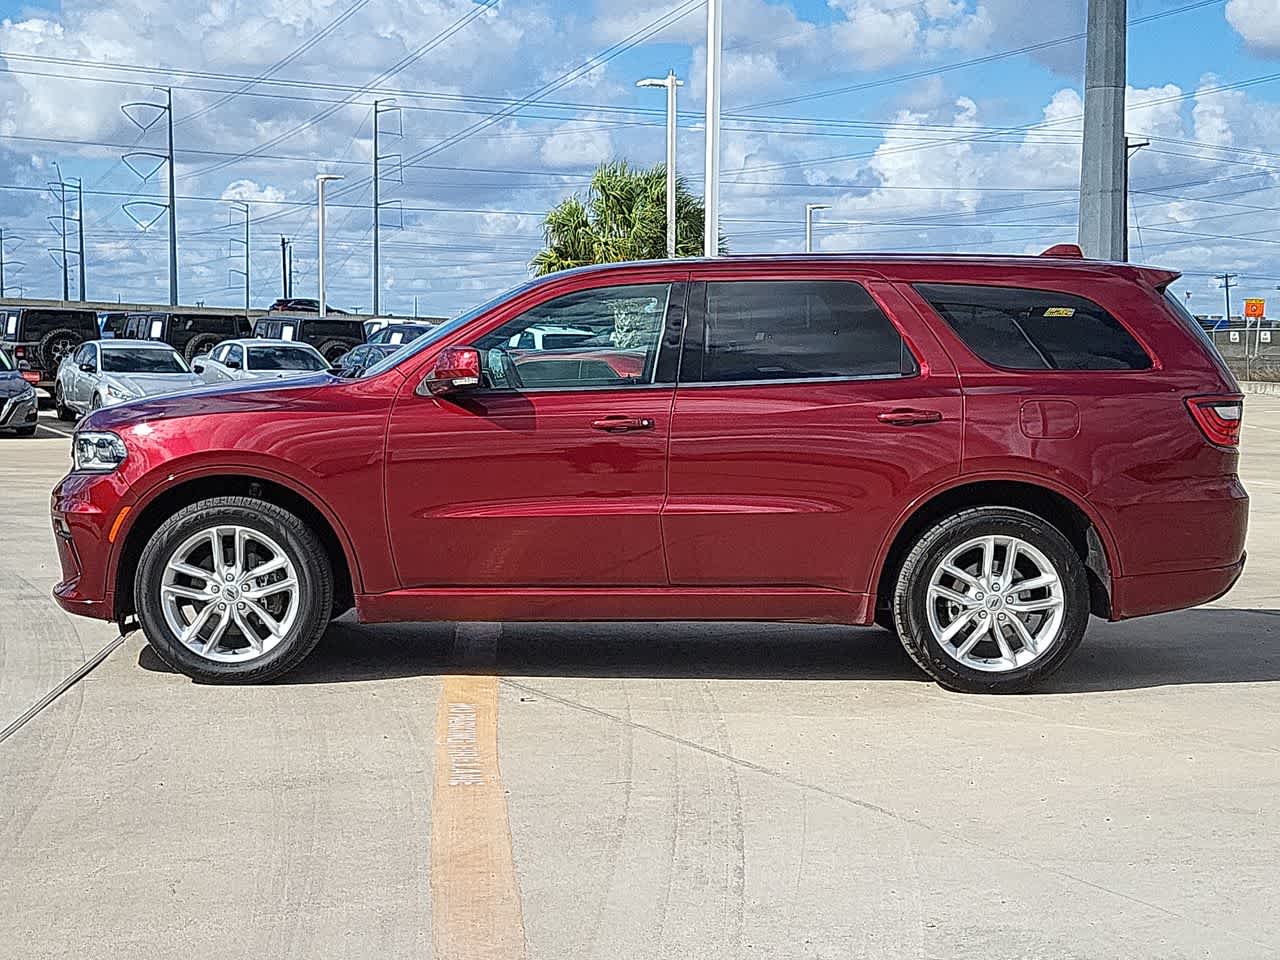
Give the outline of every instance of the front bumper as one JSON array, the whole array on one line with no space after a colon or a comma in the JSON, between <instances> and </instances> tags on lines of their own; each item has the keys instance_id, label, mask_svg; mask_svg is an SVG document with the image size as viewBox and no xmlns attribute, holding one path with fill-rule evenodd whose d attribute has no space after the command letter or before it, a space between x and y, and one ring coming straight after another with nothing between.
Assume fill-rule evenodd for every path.
<instances>
[{"instance_id":1,"label":"front bumper","mask_svg":"<svg viewBox=\"0 0 1280 960\"><path fill-rule=\"evenodd\" d=\"M11 398L0 403L0 430L20 429L36 425L38 416L38 402L37 395L33 392L25 397L19 398Z\"/></svg>"},{"instance_id":2,"label":"front bumper","mask_svg":"<svg viewBox=\"0 0 1280 960\"><path fill-rule=\"evenodd\" d=\"M111 529L125 508L117 474L72 474L65 477L53 490L51 501L51 518L63 577L53 590L53 597L61 607L71 613L110 621L116 619L112 578L113 545L110 540Z\"/></svg>"}]
</instances>

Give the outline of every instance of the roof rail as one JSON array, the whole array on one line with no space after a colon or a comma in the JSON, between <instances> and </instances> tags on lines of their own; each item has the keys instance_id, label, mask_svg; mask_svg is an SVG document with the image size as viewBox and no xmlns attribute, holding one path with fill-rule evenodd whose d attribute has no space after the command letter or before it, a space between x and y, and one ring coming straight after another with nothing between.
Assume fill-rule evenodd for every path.
<instances>
[{"instance_id":1,"label":"roof rail","mask_svg":"<svg viewBox=\"0 0 1280 960\"><path fill-rule=\"evenodd\" d=\"M1065 243L1054 245L1042 252L1039 256L1046 257L1050 257L1074 259L1084 259L1083 252L1077 244Z\"/></svg>"}]
</instances>

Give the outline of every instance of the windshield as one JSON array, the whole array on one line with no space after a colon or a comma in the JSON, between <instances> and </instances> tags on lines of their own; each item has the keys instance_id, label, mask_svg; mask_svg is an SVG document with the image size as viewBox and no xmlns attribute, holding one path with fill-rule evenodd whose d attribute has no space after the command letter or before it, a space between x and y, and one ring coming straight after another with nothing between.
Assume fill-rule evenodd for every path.
<instances>
[{"instance_id":1,"label":"windshield","mask_svg":"<svg viewBox=\"0 0 1280 960\"><path fill-rule=\"evenodd\" d=\"M249 349L249 368L255 370L293 370L318 371L327 369L328 365L321 355L311 350L300 347L277 346L261 347L254 346Z\"/></svg>"},{"instance_id":2,"label":"windshield","mask_svg":"<svg viewBox=\"0 0 1280 960\"><path fill-rule=\"evenodd\" d=\"M179 374L189 372L189 368L183 358L174 351L142 347L126 348L114 348L103 346L101 350L102 354L102 372L110 373Z\"/></svg>"},{"instance_id":3,"label":"windshield","mask_svg":"<svg viewBox=\"0 0 1280 960\"><path fill-rule=\"evenodd\" d=\"M428 328L420 326L407 325L387 326L378 331L368 338L368 343L375 344L401 345L407 343L428 332Z\"/></svg>"},{"instance_id":4,"label":"windshield","mask_svg":"<svg viewBox=\"0 0 1280 960\"><path fill-rule=\"evenodd\" d=\"M536 278L518 285L464 313L429 330L417 339L405 344L385 358L361 371L357 376L368 377L380 375L453 333L487 311L515 295L542 282L542 278Z\"/></svg>"}]
</instances>

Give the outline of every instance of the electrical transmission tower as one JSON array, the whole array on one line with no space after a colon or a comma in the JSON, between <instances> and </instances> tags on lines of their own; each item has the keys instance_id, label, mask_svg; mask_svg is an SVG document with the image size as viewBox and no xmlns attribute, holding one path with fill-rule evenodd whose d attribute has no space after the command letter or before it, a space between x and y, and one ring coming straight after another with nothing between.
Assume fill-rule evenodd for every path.
<instances>
[{"instance_id":1,"label":"electrical transmission tower","mask_svg":"<svg viewBox=\"0 0 1280 960\"><path fill-rule=\"evenodd\" d=\"M58 175L58 179L47 184L54 199L59 205L59 214L47 218L60 237L61 243L60 251L49 251L51 257L61 268L63 276L63 300L70 300L70 257L78 257L78 297L80 301L85 301L85 257L83 207L83 178L64 178L58 163L54 161L53 166ZM78 238L77 251L69 251L67 247L68 219L76 224ZM67 211L67 187L75 188L77 212L74 217L69 217Z\"/></svg>"},{"instance_id":2,"label":"electrical transmission tower","mask_svg":"<svg viewBox=\"0 0 1280 960\"><path fill-rule=\"evenodd\" d=\"M230 244L232 248L243 245L243 269L231 268L230 275L243 275L244 281L244 305L247 319L250 308L250 234L251 212L250 202L242 200L232 200L231 205L243 214L243 224L244 234L243 239L232 239ZM236 224L233 218L232 225Z\"/></svg>"},{"instance_id":3,"label":"electrical transmission tower","mask_svg":"<svg viewBox=\"0 0 1280 960\"><path fill-rule=\"evenodd\" d=\"M382 201L380 197L380 183L382 178L381 161L394 160L395 182L403 184L401 154L381 154L380 138L382 133L380 120L383 114L396 113L397 129L385 131L389 136L401 137L403 132L400 110L391 99L375 100L373 113L372 172L373 220L373 248L372 311L375 316L380 315L381 258L380 235L382 206L399 206L400 200ZM399 228L403 227L402 207Z\"/></svg>"},{"instance_id":4,"label":"electrical transmission tower","mask_svg":"<svg viewBox=\"0 0 1280 960\"><path fill-rule=\"evenodd\" d=\"M10 285L6 278L6 271L10 277L14 271L22 269L26 264L22 261L10 259L4 245L10 242L21 242L22 238L15 236L4 228L0 226L0 299L6 295L6 291Z\"/></svg>"},{"instance_id":5,"label":"electrical transmission tower","mask_svg":"<svg viewBox=\"0 0 1280 960\"><path fill-rule=\"evenodd\" d=\"M149 131L163 116L167 122L167 152L135 151L122 155L123 163L145 183L158 173L162 166L167 166L168 202L163 204L156 201L131 201L121 205L124 212L139 226L145 230L154 225L167 211L169 232L169 266L170 306L178 305L177 237L176 220L172 93L170 88L156 87L167 95L164 104L147 101L132 102L122 105L121 110L128 119L143 132ZM134 158L148 158L157 162L149 168L135 165ZM158 210L153 217L139 216L132 211L136 208Z\"/></svg>"}]
</instances>

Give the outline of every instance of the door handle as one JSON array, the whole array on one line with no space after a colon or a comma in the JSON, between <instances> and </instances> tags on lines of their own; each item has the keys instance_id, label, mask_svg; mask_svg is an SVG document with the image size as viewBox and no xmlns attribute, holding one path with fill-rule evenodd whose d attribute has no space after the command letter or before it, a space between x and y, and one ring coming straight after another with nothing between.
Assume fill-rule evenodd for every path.
<instances>
[{"instance_id":1,"label":"door handle","mask_svg":"<svg viewBox=\"0 0 1280 960\"><path fill-rule=\"evenodd\" d=\"M943 419L942 412L934 410L896 409L878 414L878 420L888 424L904 426L926 424L939 422Z\"/></svg>"},{"instance_id":2,"label":"door handle","mask_svg":"<svg viewBox=\"0 0 1280 960\"><path fill-rule=\"evenodd\" d=\"M618 415L612 415L602 418L593 420L590 426L594 429L612 433L619 433L643 430L654 429L655 421L651 418L641 418Z\"/></svg>"}]
</instances>

